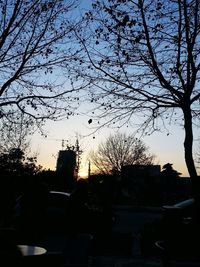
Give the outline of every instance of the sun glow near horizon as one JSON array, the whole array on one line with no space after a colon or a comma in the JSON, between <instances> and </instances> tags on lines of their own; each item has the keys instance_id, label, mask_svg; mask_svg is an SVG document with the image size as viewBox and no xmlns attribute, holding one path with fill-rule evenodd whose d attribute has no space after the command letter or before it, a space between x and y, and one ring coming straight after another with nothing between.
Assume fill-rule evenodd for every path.
<instances>
[{"instance_id":1,"label":"sun glow near horizon","mask_svg":"<svg viewBox=\"0 0 200 267\"><path fill-rule=\"evenodd\" d=\"M79 173L79 177L82 178L88 178L88 171L84 170L81 170Z\"/></svg>"}]
</instances>

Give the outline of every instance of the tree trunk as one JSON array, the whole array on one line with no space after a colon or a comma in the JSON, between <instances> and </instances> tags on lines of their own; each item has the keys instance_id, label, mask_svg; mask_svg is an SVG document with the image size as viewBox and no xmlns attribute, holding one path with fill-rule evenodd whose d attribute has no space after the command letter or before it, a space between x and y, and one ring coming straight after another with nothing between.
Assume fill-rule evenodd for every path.
<instances>
[{"instance_id":1,"label":"tree trunk","mask_svg":"<svg viewBox=\"0 0 200 267\"><path fill-rule=\"evenodd\" d=\"M183 110L184 116L184 120L185 138L184 143L185 159L186 165L191 179L193 196L195 200L197 209L196 216L197 221L200 222L200 216L198 211L200 210L200 180L197 174L197 173L194 162L193 153L193 136L192 117L191 110L190 106L188 107L187 107Z\"/></svg>"},{"instance_id":2,"label":"tree trunk","mask_svg":"<svg viewBox=\"0 0 200 267\"><path fill-rule=\"evenodd\" d=\"M184 112L184 119L185 125L184 123L185 133L184 147L185 155L185 160L188 171L191 179L193 184L193 179L196 179L197 175L196 169L194 164L193 153L193 135L192 122L192 118L191 111L189 108L185 111Z\"/></svg>"}]
</instances>

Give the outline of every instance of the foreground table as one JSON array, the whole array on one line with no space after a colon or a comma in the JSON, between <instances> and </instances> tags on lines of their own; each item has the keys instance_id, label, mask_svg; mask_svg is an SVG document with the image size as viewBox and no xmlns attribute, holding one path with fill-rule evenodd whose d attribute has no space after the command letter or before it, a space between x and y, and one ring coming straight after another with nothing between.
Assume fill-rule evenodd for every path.
<instances>
[{"instance_id":1,"label":"foreground table","mask_svg":"<svg viewBox=\"0 0 200 267\"><path fill-rule=\"evenodd\" d=\"M23 245L18 245L18 248L21 252L23 256L33 256L42 255L46 253L48 251L45 248L37 246Z\"/></svg>"}]
</instances>

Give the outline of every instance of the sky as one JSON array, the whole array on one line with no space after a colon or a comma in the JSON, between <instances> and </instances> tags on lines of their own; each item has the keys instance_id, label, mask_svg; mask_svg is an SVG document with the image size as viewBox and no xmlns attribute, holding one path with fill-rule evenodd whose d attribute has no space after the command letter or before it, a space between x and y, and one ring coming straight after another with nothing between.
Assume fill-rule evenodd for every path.
<instances>
[{"instance_id":1,"label":"sky","mask_svg":"<svg viewBox=\"0 0 200 267\"><path fill-rule=\"evenodd\" d=\"M92 126L88 124L88 119L91 118L87 115L76 115L68 119L62 121L54 122L49 121L45 126L45 130L47 134L47 138L42 137L39 133L35 133L31 139L32 151L37 154L38 164L42 165L46 169L55 170L57 158L59 150L64 149L69 145L74 145L77 137L78 137L81 148L83 150L81 164L81 168L80 172L87 174L89 160L88 155L91 150L97 149L99 143L104 141L109 135L114 133L114 130L107 127L105 127L93 134ZM155 159L154 164L158 164L162 166L167 163L172 163L175 170L182 173L182 176L188 176L188 174L184 159L184 150L183 146L184 138L184 130L175 125L170 127L169 136L166 131L162 133L158 132L146 137L142 138L145 144L149 147L149 151L156 156ZM134 132L134 128L123 128L119 131L129 134ZM64 148L62 145L62 140L64 140ZM195 147L198 144L194 143Z\"/></svg>"},{"instance_id":2,"label":"sky","mask_svg":"<svg viewBox=\"0 0 200 267\"><path fill-rule=\"evenodd\" d=\"M113 129L106 127L93 134L93 130L88 123L89 115L77 115L66 120L55 122L47 122L44 129L47 133L47 138L42 137L39 133L35 133L31 139L32 151L37 154L38 164L42 165L45 168L54 170L56 167L57 156L60 149L66 148L67 145L74 145L77 137L77 135L83 152L82 156L81 171L85 171L87 173L89 158L88 160L88 155L91 150L97 149L99 143L105 140L109 135L113 133ZM184 139L184 130L180 127L176 125L170 126L169 135L165 132L157 132L149 136L143 138L144 143L149 147L149 151L156 155L155 164L158 164L162 166L167 163L173 163L173 168L182 174L182 176L188 176L188 174L184 159L184 149L183 145ZM81 8L88 8L92 1L88 0L86 1L81 1ZM127 127L120 129L121 132L132 133L137 129L126 128ZM196 141L194 145L196 151L198 145ZM62 140L64 140L64 147L62 147Z\"/></svg>"}]
</instances>

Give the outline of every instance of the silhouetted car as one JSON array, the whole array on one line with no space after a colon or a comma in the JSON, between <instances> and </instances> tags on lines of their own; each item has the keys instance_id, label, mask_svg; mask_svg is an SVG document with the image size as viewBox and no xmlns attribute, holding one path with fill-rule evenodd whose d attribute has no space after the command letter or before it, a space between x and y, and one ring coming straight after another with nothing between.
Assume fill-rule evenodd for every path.
<instances>
[{"instance_id":1,"label":"silhouetted car","mask_svg":"<svg viewBox=\"0 0 200 267\"><path fill-rule=\"evenodd\" d=\"M188 223L191 221L195 211L195 202L193 198L191 198L177 203L173 205L166 205L162 206L163 214L163 220L171 221L177 220L178 223Z\"/></svg>"},{"instance_id":2,"label":"silhouetted car","mask_svg":"<svg viewBox=\"0 0 200 267\"><path fill-rule=\"evenodd\" d=\"M23 197L20 196L16 201L16 235L18 244L35 245L43 247L48 251L48 265L55 266L61 266L60 261L64 261L63 266L67 266L68 263L70 267L71 266L81 266L87 262L88 258L88 251L90 247L90 243L92 239L92 235L85 233L81 233L75 237L74 235L73 240L70 240L71 236L69 236L70 230L68 221L70 216L68 211L70 200L70 194L66 192L54 191L49 191L47 195L47 201L45 201L46 206L44 215L41 220L40 216L34 219L38 214L30 209L31 219L29 217L23 216ZM65 251L65 258L62 257L63 251ZM44 264L39 264L39 266L47 266ZM34 224L36 222L37 226L36 228ZM30 204L31 209L33 204ZM28 220L28 226L26 225ZM30 206L28 204L27 208ZM33 261L35 265L36 262Z\"/></svg>"},{"instance_id":3,"label":"silhouetted car","mask_svg":"<svg viewBox=\"0 0 200 267\"><path fill-rule=\"evenodd\" d=\"M60 215L63 214L64 210L66 209L67 205L70 195L70 193L58 191L49 191L47 203L47 211L48 215L53 216L53 214L58 215L60 212ZM21 216L22 206L22 196L20 196L16 199L15 210L15 215L17 218Z\"/></svg>"},{"instance_id":4,"label":"silhouetted car","mask_svg":"<svg viewBox=\"0 0 200 267\"><path fill-rule=\"evenodd\" d=\"M70 194L66 192L54 191L50 191L49 194L47 209L47 227L50 229L48 230L60 232L64 230L67 226L67 213Z\"/></svg>"},{"instance_id":5,"label":"silhouetted car","mask_svg":"<svg viewBox=\"0 0 200 267\"><path fill-rule=\"evenodd\" d=\"M170 240L175 243L175 241L181 238L185 237L186 239L191 235L191 231L193 228L193 220L192 220L195 210L195 202L193 198L192 198L176 203L173 205L163 205L161 208L161 212L160 219L156 219L155 221L146 223L141 233L141 249L144 256L151 255L157 253L155 246L155 242L158 240Z\"/></svg>"},{"instance_id":6,"label":"silhouetted car","mask_svg":"<svg viewBox=\"0 0 200 267\"><path fill-rule=\"evenodd\" d=\"M169 261L177 260L180 261L197 260L199 265L199 246L197 245L199 240L199 225L195 218L196 214L195 199L191 198L181 202L179 202L173 205L167 205L163 206L163 217L161 223L161 234L155 243L155 246L160 254L165 265L165 266L169 266Z\"/></svg>"},{"instance_id":7,"label":"silhouetted car","mask_svg":"<svg viewBox=\"0 0 200 267\"><path fill-rule=\"evenodd\" d=\"M27 201L21 196L19 196L16 201L15 210L15 227L18 234L23 236L34 235L33 233L35 228L41 228L42 234L48 235L49 234L57 234L64 232L67 226L67 213L68 205L70 194L66 192L54 191L48 191L47 198L43 206L43 210L40 212L40 203L34 203L35 197L31 202L24 205L23 201ZM41 205L42 207L42 202Z\"/></svg>"},{"instance_id":8,"label":"silhouetted car","mask_svg":"<svg viewBox=\"0 0 200 267\"><path fill-rule=\"evenodd\" d=\"M191 207L193 207L194 203L194 199L192 198L185 200L177 203L173 205L165 205L161 207L165 210L180 210L191 211Z\"/></svg>"},{"instance_id":9,"label":"silhouetted car","mask_svg":"<svg viewBox=\"0 0 200 267\"><path fill-rule=\"evenodd\" d=\"M70 194L66 192L54 191L50 191L49 194L47 208L47 215L50 216L62 216L65 211L66 211L70 195Z\"/></svg>"}]
</instances>

